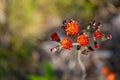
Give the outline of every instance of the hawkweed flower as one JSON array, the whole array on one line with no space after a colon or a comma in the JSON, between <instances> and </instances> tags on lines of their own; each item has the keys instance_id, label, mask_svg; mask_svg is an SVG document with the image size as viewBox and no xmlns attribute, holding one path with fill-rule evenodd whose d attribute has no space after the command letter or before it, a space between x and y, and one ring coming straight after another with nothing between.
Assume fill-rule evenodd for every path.
<instances>
[{"instance_id":1,"label":"hawkweed flower","mask_svg":"<svg viewBox=\"0 0 120 80\"><path fill-rule=\"evenodd\" d=\"M70 39L66 38L64 39L59 43L61 44L62 48L70 50L70 49L72 46L72 41Z\"/></svg>"},{"instance_id":2,"label":"hawkweed flower","mask_svg":"<svg viewBox=\"0 0 120 80\"><path fill-rule=\"evenodd\" d=\"M107 79L105 80L116 80L116 76L115 73L110 73L107 77Z\"/></svg>"},{"instance_id":3,"label":"hawkweed flower","mask_svg":"<svg viewBox=\"0 0 120 80\"><path fill-rule=\"evenodd\" d=\"M81 34L83 35L78 36L77 41L80 45L81 46L87 46L89 43L89 39L87 35L85 34Z\"/></svg>"},{"instance_id":4,"label":"hawkweed flower","mask_svg":"<svg viewBox=\"0 0 120 80\"><path fill-rule=\"evenodd\" d=\"M99 39L103 37L103 36L100 30L96 30L94 33L94 37L97 39Z\"/></svg>"},{"instance_id":5,"label":"hawkweed flower","mask_svg":"<svg viewBox=\"0 0 120 80\"><path fill-rule=\"evenodd\" d=\"M108 75L110 73L110 69L109 68L105 66L105 67L102 68L101 73L104 75Z\"/></svg>"},{"instance_id":6,"label":"hawkweed flower","mask_svg":"<svg viewBox=\"0 0 120 80\"><path fill-rule=\"evenodd\" d=\"M67 35L73 36L77 35L80 29L80 28L77 22L76 22L72 20L66 24L65 29Z\"/></svg>"}]
</instances>

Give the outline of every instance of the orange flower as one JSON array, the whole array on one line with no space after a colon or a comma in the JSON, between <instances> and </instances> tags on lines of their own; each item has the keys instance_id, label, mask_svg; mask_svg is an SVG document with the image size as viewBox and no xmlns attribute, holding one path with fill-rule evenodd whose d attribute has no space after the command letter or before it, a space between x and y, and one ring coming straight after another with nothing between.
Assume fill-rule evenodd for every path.
<instances>
[{"instance_id":1,"label":"orange flower","mask_svg":"<svg viewBox=\"0 0 120 80\"><path fill-rule=\"evenodd\" d=\"M103 75L107 75L111 72L110 71L108 67L103 67L101 71L101 72Z\"/></svg>"},{"instance_id":2,"label":"orange flower","mask_svg":"<svg viewBox=\"0 0 120 80\"><path fill-rule=\"evenodd\" d=\"M79 25L78 24L78 23L72 20L70 22L66 24L65 29L67 35L69 35L73 36L77 35L80 29Z\"/></svg>"},{"instance_id":3,"label":"orange flower","mask_svg":"<svg viewBox=\"0 0 120 80\"><path fill-rule=\"evenodd\" d=\"M85 34L81 34L83 35L78 36L77 41L81 46L87 46L89 42L89 39L87 35Z\"/></svg>"},{"instance_id":4,"label":"orange flower","mask_svg":"<svg viewBox=\"0 0 120 80\"><path fill-rule=\"evenodd\" d=\"M66 49L70 49L72 46L72 41L70 39L66 38L62 40L61 43L62 48Z\"/></svg>"},{"instance_id":5,"label":"orange flower","mask_svg":"<svg viewBox=\"0 0 120 80\"><path fill-rule=\"evenodd\" d=\"M94 37L97 39L104 37L103 36L101 32L99 31L101 30L96 30L94 33Z\"/></svg>"},{"instance_id":6,"label":"orange flower","mask_svg":"<svg viewBox=\"0 0 120 80\"><path fill-rule=\"evenodd\" d=\"M105 80L116 80L115 77L116 79L116 75L114 73L110 73L107 77L107 79Z\"/></svg>"}]
</instances>

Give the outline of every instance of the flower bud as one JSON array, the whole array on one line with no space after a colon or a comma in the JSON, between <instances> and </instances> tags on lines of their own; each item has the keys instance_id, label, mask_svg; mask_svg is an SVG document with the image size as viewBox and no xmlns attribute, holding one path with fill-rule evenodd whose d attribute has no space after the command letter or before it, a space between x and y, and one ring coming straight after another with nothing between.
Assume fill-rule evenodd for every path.
<instances>
[{"instance_id":1,"label":"flower bud","mask_svg":"<svg viewBox=\"0 0 120 80\"><path fill-rule=\"evenodd\" d=\"M96 20L93 20L92 25L95 26L96 24Z\"/></svg>"},{"instance_id":2,"label":"flower bud","mask_svg":"<svg viewBox=\"0 0 120 80\"><path fill-rule=\"evenodd\" d=\"M112 35L110 33L108 36L107 34L107 39L111 40L112 39Z\"/></svg>"},{"instance_id":3,"label":"flower bud","mask_svg":"<svg viewBox=\"0 0 120 80\"><path fill-rule=\"evenodd\" d=\"M58 34L56 33L58 32L53 32L55 33L52 33L50 37L52 41L60 42L60 39Z\"/></svg>"},{"instance_id":4,"label":"flower bud","mask_svg":"<svg viewBox=\"0 0 120 80\"><path fill-rule=\"evenodd\" d=\"M85 50L82 51L82 54L87 55L89 51L85 49Z\"/></svg>"},{"instance_id":5,"label":"flower bud","mask_svg":"<svg viewBox=\"0 0 120 80\"><path fill-rule=\"evenodd\" d=\"M63 25L67 23L67 21L65 20L61 23L63 23Z\"/></svg>"},{"instance_id":6,"label":"flower bud","mask_svg":"<svg viewBox=\"0 0 120 80\"><path fill-rule=\"evenodd\" d=\"M98 28L101 28L102 27L102 23L100 21L98 24Z\"/></svg>"},{"instance_id":7,"label":"flower bud","mask_svg":"<svg viewBox=\"0 0 120 80\"><path fill-rule=\"evenodd\" d=\"M56 48L51 48L50 50L53 55L57 50Z\"/></svg>"},{"instance_id":8,"label":"flower bud","mask_svg":"<svg viewBox=\"0 0 120 80\"><path fill-rule=\"evenodd\" d=\"M96 41L94 44L95 49L96 48L100 48L100 46Z\"/></svg>"},{"instance_id":9,"label":"flower bud","mask_svg":"<svg viewBox=\"0 0 120 80\"><path fill-rule=\"evenodd\" d=\"M80 50L81 46L79 45L77 45L77 50Z\"/></svg>"},{"instance_id":10,"label":"flower bud","mask_svg":"<svg viewBox=\"0 0 120 80\"><path fill-rule=\"evenodd\" d=\"M87 48L91 51L94 51L94 49L90 46Z\"/></svg>"}]
</instances>

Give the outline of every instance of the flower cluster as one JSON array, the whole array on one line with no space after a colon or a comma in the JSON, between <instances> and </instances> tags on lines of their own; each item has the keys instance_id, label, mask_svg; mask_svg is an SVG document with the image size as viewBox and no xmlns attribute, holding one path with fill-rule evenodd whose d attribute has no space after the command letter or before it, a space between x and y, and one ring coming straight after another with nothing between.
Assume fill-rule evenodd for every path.
<instances>
[{"instance_id":1,"label":"flower cluster","mask_svg":"<svg viewBox=\"0 0 120 80\"><path fill-rule=\"evenodd\" d=\"M106 35L104 34L103 33L100 28L102 27L102 23L99 22L98 24L95 20L85 27L85 29L81 30L81 26L75 21L73 20L69 20L71 21L66 22L68 21L63 21L62 27L61 28L65 33L67 37L63 39L60 39L60 38L57 32L52 33L50 37L52 41L54 41L60 43L60 44L55 47L51 49L52 53L56 52L57 50L64 49L69 50L74 46L76 46L76 49L79 50L81 49L82 46L84 48L82 52L82 54L87 54L92 51L94 51L95 48L100 48L100 43L104 41L112 39L112 38L111 34ZM73 40L74 38L76 42L71 41Z\"/></svg>"}]
</instances>

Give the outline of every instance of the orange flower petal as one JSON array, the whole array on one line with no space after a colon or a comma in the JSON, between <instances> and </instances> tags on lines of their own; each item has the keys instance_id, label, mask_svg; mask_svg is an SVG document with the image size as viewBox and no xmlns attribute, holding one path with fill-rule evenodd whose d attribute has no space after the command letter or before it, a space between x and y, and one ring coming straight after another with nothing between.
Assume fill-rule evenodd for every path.
<instances>
[{"instance_id":1,"label":"orange flower petal","mask_svg":"<svg viewBox=\"0 0 120 80\"><path fill-rule=\"evenodd\" d=\"M103 36L101 32L99 31L101 30L96 30L94 33L94 37L97 39L104 37Z\"/></svg>"},{"instance_id":2,"label":"orange flower petal","mask_svg":"<svg viewBox=\"0 0 120 80\"><path fill-rule=\"evenodd\" d=\"M80 29L80 28L77 22L76 22L72 20L71 22L70 20L70 22L66 24L65 29L67 35L69 35L73 36L77 35Z\"/></svg>"},{"instance_id":3,"label":"orange flower petal","mask_svg":"<svg viewBox=\"0 0 120 80\"><path fill-rule=\"evenodd\" d=\"M66 38L62 40L61 43L62 48L66 49L70 49L72 46L72 41L70 39Z\"/></svg>"},{"instance_id":4,"label":"orange flower petal","mask_svg":"<svg viewBox=\"0 0 120 80\"><path fill-rule=\"evenodd\" d=\"M108 75L110 73L110 69L107 67L103 67L101 71L102 74L104 75Z\"/></svg>"},{"instance_id":5,"label":"orange flower petal","mask_svg":"<svg viewBox=\"0 0 120 80\"><path fill-rule=\"evenodd\" d=\"M107 77L107 79L105 80L116 80L115 77L116 79L116 75L114 73L110 73Z\"/></svg>"},{"instance_id":6,"label":"orange flower petal","mask_svg":"<svg viewBox=\"0 0 120 80\"><path fill-rule=\"evenodd\" d=\"M77 41L81 46L87 46L89 43L89 39L87 35L85 34L81 34L83 35L78 36Z\"/></svg>"}]
</instances>

